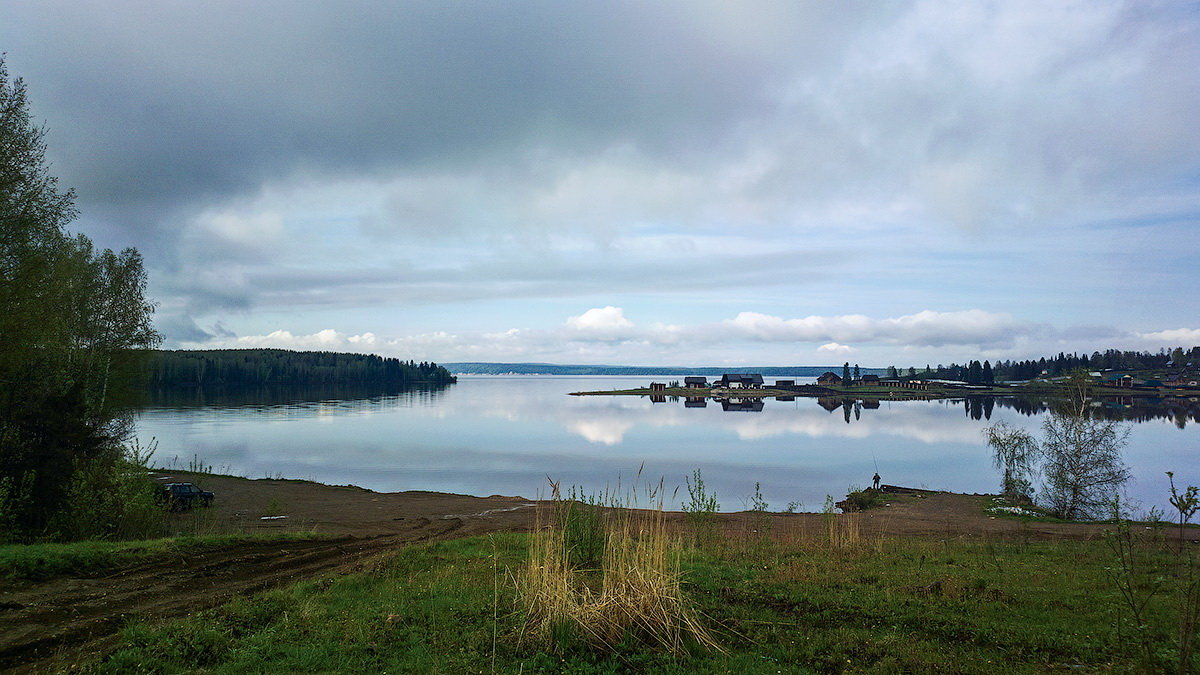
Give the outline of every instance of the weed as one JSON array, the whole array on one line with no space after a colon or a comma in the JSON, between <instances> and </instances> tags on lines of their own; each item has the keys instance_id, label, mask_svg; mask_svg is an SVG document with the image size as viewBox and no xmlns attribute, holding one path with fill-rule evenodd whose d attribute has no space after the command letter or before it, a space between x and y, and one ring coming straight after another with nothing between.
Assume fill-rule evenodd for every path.
<instances>
[{"instance_id":1,"label":"weed","mask_svg":"<svg viewBox=\"0 0 1200 675\"><path fill-rule=\"evenodd\" d=\"M1200 623L1200 580L1194 555L1189 555L1185 562L1180 554L1171 561L1164 561L1160 553L1161 540L1131 525L1121 514L1119 503L1114 499L1113 508L1114 529L1106 533L1105 539L1116 563L1104 569L1120 599L1116 626L1118 642L1126 635L1136 645L1142 668L1148 672L1167 672L1170 660L1176 661L1172 670L1182 673L1193 672L1197 628ZM1161 627L1151 620L1152 604L1161 596L1160 604L1175 605L1176 635L1173 641Z\"/></svg>"},{"instance_id":2,"label":"weed","mask_svg":"<svg viewBox=\"0 0 1200 675\"><path fill-rule=\"evenodd\" d=\"M578 643L606 653L622 649L633 643L681 656L697 649L718 649L714 640L700 623L682 592L679 565L679 541L668 532L659 491L650 493L653 508L639 512L611 503L608 517L578 519L576 508L563 505L556 484L549 513L539 512L531 540L528 561L517 582L526 620L522 633L525 640L561 652L570 650ZM603 532L604 548L596 570L581 566L584 560L570 540L571 536L593 538L596 531ZM572 528L582 527L585 531L572 535Z\"/></svg>"},{"instance_id":3,"label":"weed","mask_svg":"<svg viewBox=\"0 0 1200 675\"><path fill-rule=\"evenodd\" d=\"M693 530L698 544L702 545L710 543L715 539L716 527L716 514L720 507L716 495L707 491L700 470L696 468L691 479L684 477L689 499L681 506Z\"/></svg>"},{"instance_id":4,"label":"weed","mask_svg":"<svg viewBox=\"0 0 1200 675\"><path fill-rule=\"evenodd\" d=\"M1177 492L1173 479L1173 472L1169 471L1165 473L1169 479L1171 496L1168 501L1179 512L1179 524L1180 550L1182 550L1184 539L1184 529L1187 522L1200 507L1200 489L1195 486L1188 486L1183 493Z\"/></svg>"}]
</instances>

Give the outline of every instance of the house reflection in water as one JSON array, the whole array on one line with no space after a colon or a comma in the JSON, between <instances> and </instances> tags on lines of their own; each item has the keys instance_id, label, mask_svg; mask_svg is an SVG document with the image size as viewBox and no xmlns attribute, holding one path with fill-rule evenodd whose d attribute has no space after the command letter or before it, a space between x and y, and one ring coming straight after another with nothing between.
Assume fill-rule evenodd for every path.
<instances>
[{"instance_id":1,"label":"house reflection in water","mask_svg":"<svg viewBox=\"0 0 1200 675\"><path fill-rule=\"evenodd\" d=\"M866 399L819 397L816 404L831 413L841 410L846 423L861 419L863 409L870 410L879 409L881 403L876 399Z\"/></svg>"},{"instance_id":2,"label":"house reflection in water","mask_svg":"<svg viewBox=\"0 0 1200 675\"><path fill-rule=\"evenodd\" d=\"M704 397L689 397L685 400L684 407L687 408L706 408L707 404L707 399Z\"/></svg>"},{"instance_id":3,"label":"house reflection in water","mask_svg":"<svg viewBox=\"0 0 1200 675\"><path fill-rule=\"evenodd\" d=\"M762 398L748 399L733 398L729 399L721 400L722 410L728 411L762 412L764 405Z\"/></svg>"},{"instance_id":4,"label":"house reflection in water","mask_svg":"<svg viewBox=\"0 0 1200 675\"><path fill-rule=\"evenodd\" d=\"M840 399L829 397L821 397L817 399L817 404L824 409L830 412L833 412L839 409L843 405Z\"/></svg>"},{"instance_id":5,"label":"house reflection in water","mask_svg":"<svg viewBox=\"0 0 1200 675\"><path fill-rule=\"evenodd\" d=\"M650 395L649 398L652 403L665 403L667 399L665 395Z\"/></svg>"}]
</instances>

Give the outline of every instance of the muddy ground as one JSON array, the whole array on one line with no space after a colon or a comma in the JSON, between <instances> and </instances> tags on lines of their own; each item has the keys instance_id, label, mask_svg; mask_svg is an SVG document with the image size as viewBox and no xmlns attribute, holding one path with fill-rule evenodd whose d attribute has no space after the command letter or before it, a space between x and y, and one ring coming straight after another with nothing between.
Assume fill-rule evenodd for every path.
<instances>
[{"instance_id":1,"label":"muddy ground","mask_svg":"<svg viewBox=\"0 0 1200 675\"><path fill-rule=\"evenodd\" d=\"M102 654L116 643L118 630L130 619L161 620L219 605L235 597L320 574L345 574L367 568L375 557L409 544L495 532L528 530L533 524L535 503L519 497L493 496L484 498L429 492L378 493L351 486L330 486L304 481L232 478L175 473L156 475L156 479L193 481L218 495L212 508L172 515L177 527L201 533L248 532L316 532L329 538L311 540L258 540L182 557L135 563L94 574L0 585L0 669L9 672L47 672ZM1093 538L1104 532L1105 525L1024 522L988 516L983 510L984 497L891 488L894 504L855 515L862 537L899 536L987 539ZM771 532L777 537L800 538L820 536L827 521L822 514L770 514ZM723 514L719 520L731 538L762 526L761 515ZM1200 528L1185 533L1192 540L1200 539Z\"/></svg>"}]
</instances>

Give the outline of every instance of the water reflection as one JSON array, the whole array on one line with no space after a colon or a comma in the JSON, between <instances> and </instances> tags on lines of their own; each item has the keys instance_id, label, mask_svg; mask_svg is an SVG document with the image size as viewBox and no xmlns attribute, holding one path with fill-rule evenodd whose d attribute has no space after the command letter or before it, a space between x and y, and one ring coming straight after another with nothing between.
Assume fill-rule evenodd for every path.
<instances>
[{"instance_id":1,"label":"water reflection","mask_svg":"<svg viewBox=\"0 0 1200 675\"><path fill-rule=\"evenodd\" d=\"M179 387L156 389L149 392L148 408L174 408L178 409L212 407L250 408L259 409L283 407L310 407L316 403L331 404L348 409L387 403L407 402L420 405L434 404L452 384L435 384L404 387L383 387L346 384L332 384L311 386L275 385L220 387Z\"/></svg>"},{"instance_id":2,"label":"water reflection","mask_svg":"<svg viewBox=\"0 0 1200 675\"><path fill-rule=\"evenodd\" d=\"M1188 422L1200 423L1200 397L1152 397L1102 396L1094 399L1088 414L1094 418L1109 421L1136 422L1169 421L1180 429L1186 428ZM845 423L861 420L864 411L880 409L880 399L845 397L810 397L779 396L775 397L713 397L714 402L719 403L724 412L762 412L771 400L779 402L811 401L830 413L841 412ZM995 407L1007 408L1026 416L1037 416L1049 411L1053 403L1053 399L1012 396L980 395L949 398L923 397L909 398L905 401L939 401L962 406L965 416L975 421L991 421ZM688 397L682 401L685 408L707 408L708 399L703 397ZM677 402L682 399L675 396L650 395L651 403Z\"/></svg>"},{"instance_id":3,"label":"water reflection","mask_svg":"<svg viewBox=\"0 0 1200 675\"><path fill-rule=\"evenodd\" d=\"M1000 419L1036 432L1046 402L978 397L930 401L901 402L863 398L781 399L667 397L661 402L644 397L567 397L570 391L630 388L645 380L622 378L465 378L447 388L371 393L357 399L344 392L212 392L164 397L141 414L138 436L159 438L159 461L200 456L205 462L245 476L283 475L337 483L352 483L379 490L428 489L483 495L498 493L533 496L549 475L568 484L602 487L621 472L627 476L645 461L646 473L676 484L698 467L721 497L726 511L742 508L737 495L748 495L759 480L768 499L778 507L796 499L817 508L827 494L842 495L849 484L867 485L877 457L885 482L937 489L995 491L996 478L980 433L986 423ZM1163 472L1197 465L1196 425L1182 433L1162 421L1180 413L1143 414L1151 424L1138 425L1131 438L1128 461L1146 481L1140 489L1153 496Z\"/></svg>"}]
</instances>

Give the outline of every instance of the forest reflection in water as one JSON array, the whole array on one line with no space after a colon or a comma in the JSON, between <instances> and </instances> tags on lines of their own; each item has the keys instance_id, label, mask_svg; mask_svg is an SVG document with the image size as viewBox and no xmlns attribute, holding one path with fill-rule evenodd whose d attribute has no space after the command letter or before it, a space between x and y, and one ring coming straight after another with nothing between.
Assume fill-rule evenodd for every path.
<instances>
[{"instance_id":1,"label":"forest reflection in water","mask_svg":"<svg viewBox=\"0 0 1200 675\"><path fill-rule=\"evenodd\" d=\"M351 406L369 404L387 399L406 399L424 404L434 404L451 384L422 384L403 387L384 387L349 384L330 384L313 386L279 385L216 387L176 387L152 389L148 393L147 408L194 408L209 407L264 408L311 405L320 402L336 402Z\"/></svg>"}]
</instances>

